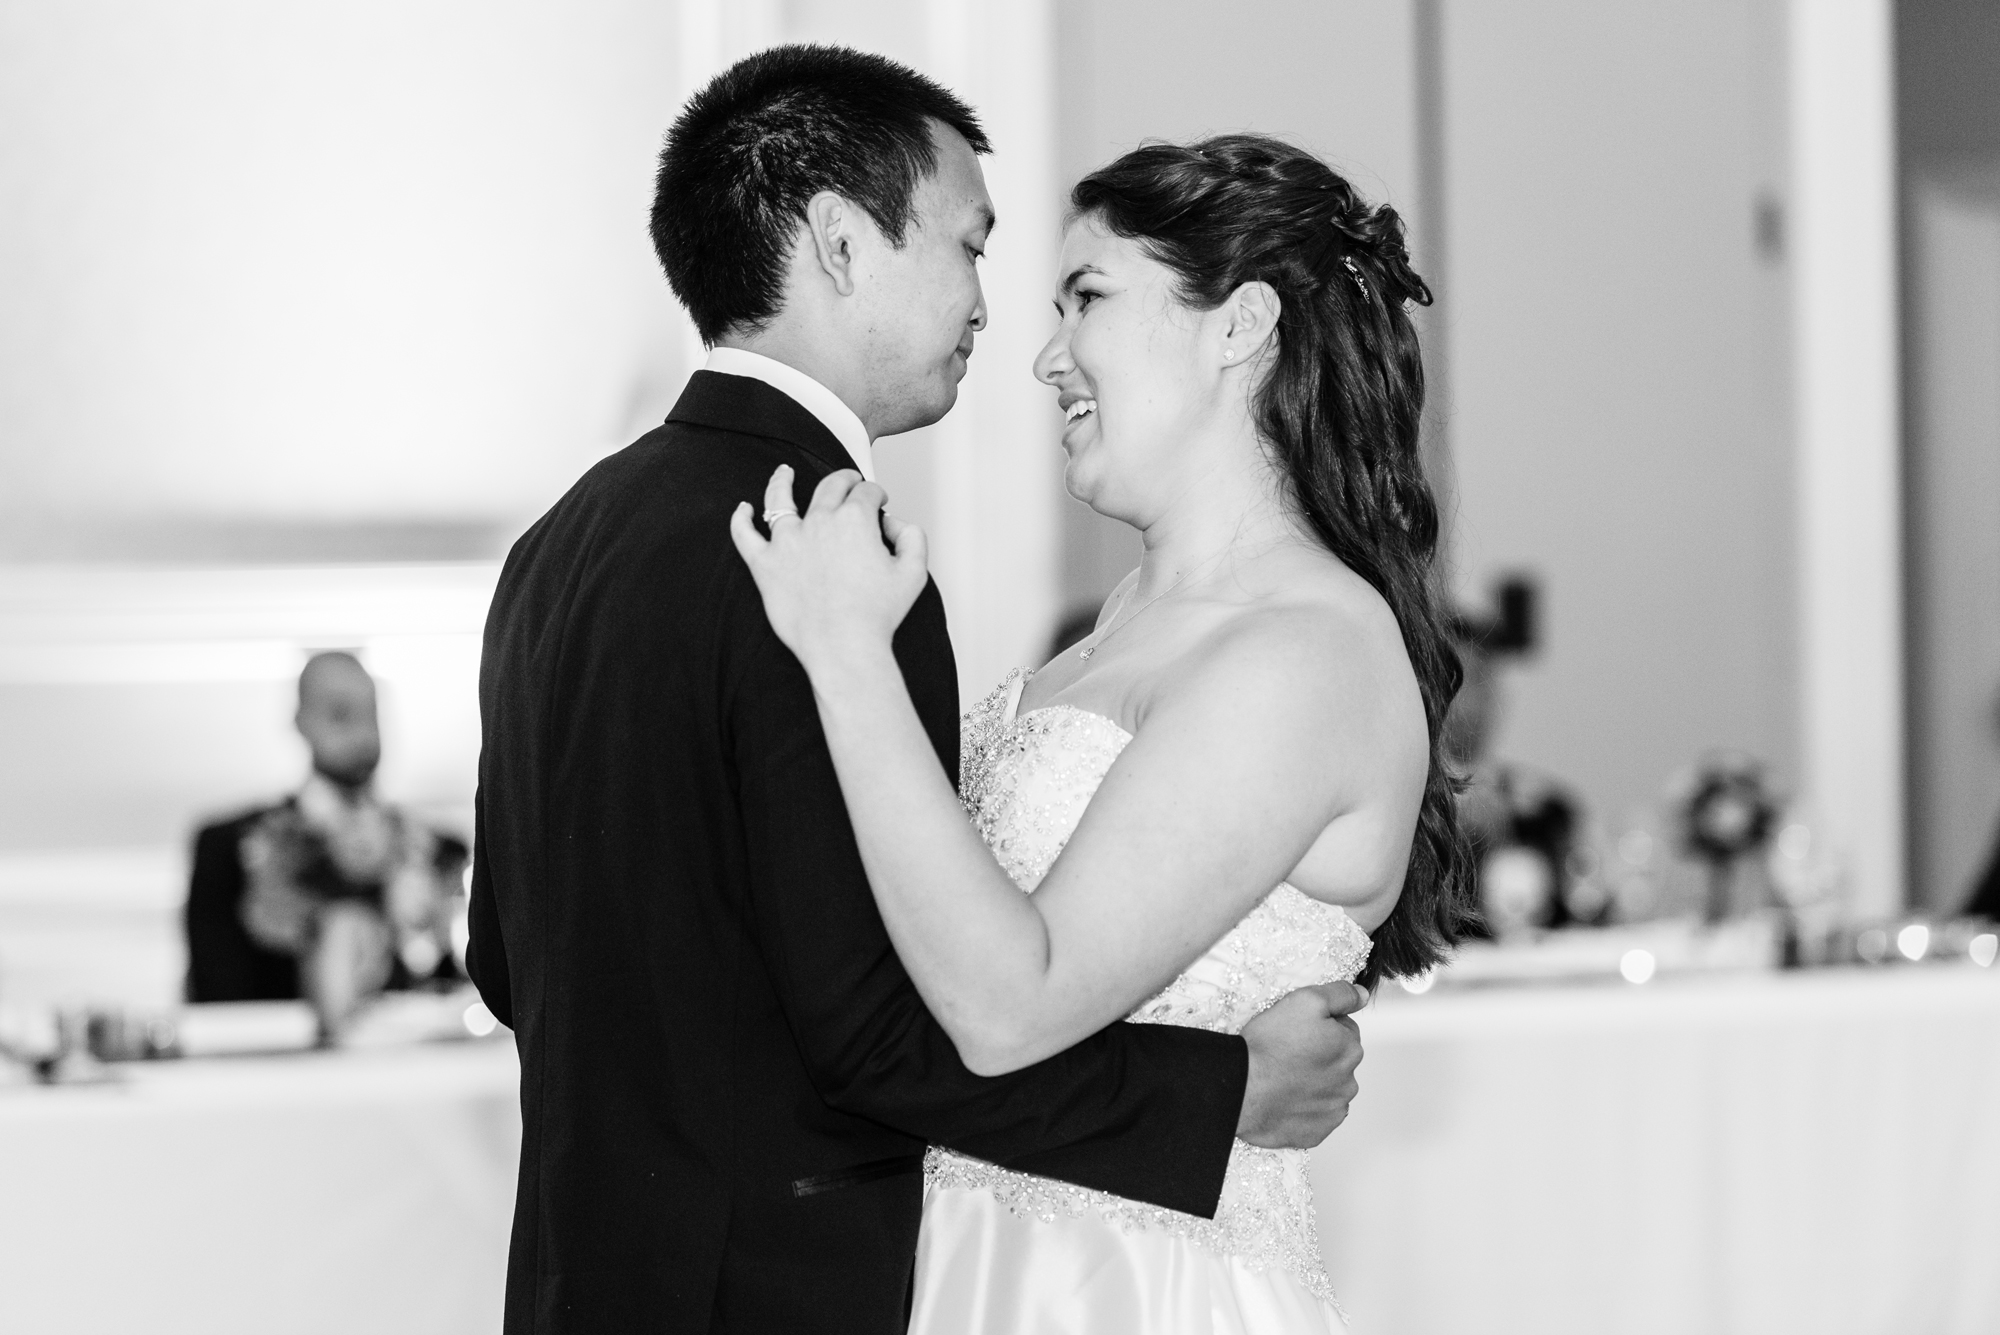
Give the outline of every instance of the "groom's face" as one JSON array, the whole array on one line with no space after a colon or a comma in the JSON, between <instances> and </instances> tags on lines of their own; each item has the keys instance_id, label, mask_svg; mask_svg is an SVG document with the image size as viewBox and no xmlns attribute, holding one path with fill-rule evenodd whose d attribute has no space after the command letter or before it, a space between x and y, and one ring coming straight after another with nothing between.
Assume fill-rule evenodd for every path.
<instances>
[{"instance_id":1,"label":"groom's face","mask_svg":"<svg viewBox=\"0 0 2000 1335\"><path fill-rule=\"evenodd\" d=\"M864 340L869 356L868 381L875 408L871 423L879 435L895 434L937 422L953 407L978 332L986 323L986 309L977 266L994 222L993 208L978 160L966 141L952 129L933 123L938 168L914 191L912 216L902 249L883 246L873 251L867 277Z\"/></svg>"}]
</instances>

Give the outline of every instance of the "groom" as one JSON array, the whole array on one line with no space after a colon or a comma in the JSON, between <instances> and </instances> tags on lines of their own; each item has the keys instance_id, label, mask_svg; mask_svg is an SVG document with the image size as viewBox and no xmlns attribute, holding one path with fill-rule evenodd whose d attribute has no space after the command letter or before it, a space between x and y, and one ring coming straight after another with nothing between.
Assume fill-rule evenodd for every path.
<instances>
[{"instance_id":1,"label":"groom","mask_svg":"<svg viewBox=\"0 0 2000 1335\"><path fill-rule=\"evenodd\" d=\"M870 468L871 440L936 421L949 410L986 311L974 262L994 221L976 156L988 147L974 114L942 88L887 60L838 49L790 46L744 60L695 97L671 132L661 162L652 231L670 282L714 352L661 427L592 469L511 551L487 623L481 679L483 731L470 967L487 1005L517 1034L525 1127L507 1289L508 1332L900 1332L906 1321L927 1142L1197 1215L1214 1213L1233 1136L1279 1145L1314 1145L1344 1117L1360 1054L1345 986L1293 994L1239 1038L1169 1026L1117 1024L1054 1059L1002 1079L972 1076L919 1000L876 915L804 671L774 636L727 532L730 510L790 464L802 502L829 471ZM942 602L929 586L896 636L897 657L942 764L956 774L958 700Z\"/></svg>"}]
</instances>

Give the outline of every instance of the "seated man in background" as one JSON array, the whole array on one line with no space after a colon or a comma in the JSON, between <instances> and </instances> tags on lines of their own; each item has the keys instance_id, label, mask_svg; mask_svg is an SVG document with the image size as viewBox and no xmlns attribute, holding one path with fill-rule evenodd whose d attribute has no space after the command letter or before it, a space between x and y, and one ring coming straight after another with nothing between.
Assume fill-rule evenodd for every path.
<instances>
[{"instance_id":1,"label":"seated man in background","mask_svg":"<svg viewBox=\"0 0 2000 1335\"><path fill-rule=\"evenodd\" d=\"M319 1014L324 1036L332 1038L362 1000L382 990L452 974L450 925L468 854L463 841L431 831L377 800L369 788L381 754L374 682L353 654L329 651L312 656L301 673L296 724L311 753L311 771L300 790L283 801L202 829L197 837L185 922L189 955L187 999L194 1002L306 998Z\"/></svg>"}]
</instances>

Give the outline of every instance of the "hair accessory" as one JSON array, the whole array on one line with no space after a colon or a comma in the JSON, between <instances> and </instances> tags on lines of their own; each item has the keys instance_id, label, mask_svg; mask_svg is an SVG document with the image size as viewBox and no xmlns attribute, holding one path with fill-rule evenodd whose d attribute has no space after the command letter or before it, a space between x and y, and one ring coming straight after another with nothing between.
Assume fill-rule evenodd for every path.
<instances>
[{"instance_id":1,"label":"hair accessory","mask_svg":"<svg viewBox=\"0 0 2000 1335\"><path fill-rule=\"evenodd\" d=\"M1361 273L1352 256L1343 256L1342 263L1353 278L1364 297L1369 296L1369 290L1364 278Z\"/></svg>"}]
</instances>

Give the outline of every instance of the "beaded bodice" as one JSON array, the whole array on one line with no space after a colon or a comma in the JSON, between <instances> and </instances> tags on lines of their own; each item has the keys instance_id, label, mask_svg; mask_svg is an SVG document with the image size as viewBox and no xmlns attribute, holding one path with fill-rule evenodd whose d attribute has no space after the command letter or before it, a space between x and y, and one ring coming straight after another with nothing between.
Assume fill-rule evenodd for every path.
<instances>
[{"instance_id":1,"label":"beaded bodice","mask_svg":"<svg viewBox=\"0 0 2000 1335\"><path fill-rule=\"evenodd\" d=\"M1016 884L1031 894L1055 861L1108 770L1131 738L1115 721L1068 705L1017 712L1028 672L1017 670L962 719L961 797L982 836ZM1049 1220L1094 1211L1124 1229L1161 1229L1259 1266L1289 1269L1321 1297L1332 1298L1315 1231L1305 1151L1260 1149L1240 1141L1233 1145L1220 1205L1213 1221L1002 1168L937 1148L927 1157L926 1176L931 1185L989 1190L1017 1214ZM1128 1018L1235 1033L1261 1011L1297 987L1355 978L1368 957L1370 938L1342 911L1281 883L1203 956Z\"/></svg>"}]
</instances>

